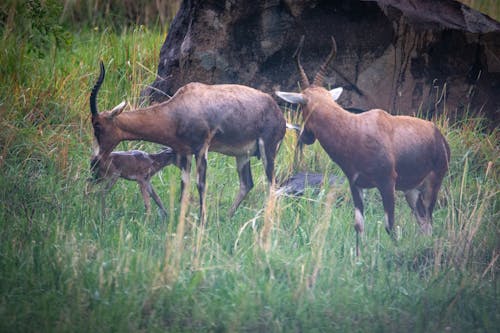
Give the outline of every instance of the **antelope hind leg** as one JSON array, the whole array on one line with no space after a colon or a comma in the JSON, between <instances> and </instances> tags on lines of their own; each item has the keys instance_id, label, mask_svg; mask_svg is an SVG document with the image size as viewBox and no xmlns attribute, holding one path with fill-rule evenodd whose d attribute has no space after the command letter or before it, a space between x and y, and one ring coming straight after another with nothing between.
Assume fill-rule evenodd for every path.
<instances>
[{"instance_id":1,"label":"antelope hind leg","mask_svg":"<svg viewBox=\"0 0 500 333\"><path fill-rule=\"evenodd\" d=\"M232 217L239 206L248 193L254 186L251 171L250 162L250 158L247 156L238 156L236 158L238 175L239 175L240 186L239 191L229 211L229 216Z\"/></svg>"},{"instance_id":2,"label":"antelope hind leg","mask_svg":"<svg viewBox=\"0 0 500 333\"><path fill-rule=\"evenodd\" d=\"M197 171L197 186L199 195L200 209L200 217L201 225L204 226L206 222L206 212L205 197L206 177L207 161L207 157L208 149L203 151L196 155Z\"/></svg>"},{"instance_id":3,"label":"antelope hind leg","mask_svg":"<svg viewBox=\"0 0 500 333\"><path fill-rule=\"evenodd\" d=\"M364 210L362 198L362 189L351 183L350 187L353 200L355 208L355 213L354 226L356 233L356 256L360 256L360 237L362 236L364 229L364 219L363 212Z\"/></svg>"}]
</instances>

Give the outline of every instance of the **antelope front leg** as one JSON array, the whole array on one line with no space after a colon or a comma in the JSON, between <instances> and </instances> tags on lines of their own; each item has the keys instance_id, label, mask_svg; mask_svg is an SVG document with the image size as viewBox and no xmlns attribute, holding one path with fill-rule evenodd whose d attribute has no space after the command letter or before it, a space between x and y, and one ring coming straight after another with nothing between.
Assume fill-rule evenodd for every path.
<instances>
[{"instance_id":1,"label":"antelope front leg","mask_svg":"<svg viewBox=\"0 0 500 333\"><path fill-rule=\"evenodd\" d=\"M145 204L146 212L149 216L150 210L150 200L149 196L153 197L153 199L160 209L164 217L165 216L166 218L167 214L166 210L164 207L159 197L154 190L151 184L149 179L142 181L139 183L144 202Z\"/></svg>"},{"instance_id":2,"label":"antelope front leg","mask_svg":"<svg viewBox=\"0 0 500 333\"><path fill-rule=\"evenodd\" d=\"M106 216L105 209L105 203L107 194L108 194L118 179L118 176L112 175L108 180L104 180L104 184L103 188L101 192L101 218L103 222Z\"/></svg>"},{"instance_id":3,"label":"antelope front leg","mask_svg":"<svg viewBox=\"0 0 500 333\"><path fill-rule=\"evenodd\" d=\"M160 209L164 217L168 216L167 215L167 212L164 206L163 205L161 200L157 194L154 190L152 186L150 184L149 190L150 188L150 194Z\"/></svg>"},{"instance_id":4,"label":"antelope front leg","mask_svg":"<svg viewBox=\"0 0 500 333\"><path fill-rule=\"evenodd\" d=\"M229 211L229 216L232 217L240 204L249 192L254 186L251 173L250 160L249 156L240 156L236 157L238 175L239 175L240 186L238 195L236 197Z\"/></svg>"},{"instance_id":5,"label":"antelope front leg","mask_svg":"<svg viewBox=\"0 0 500 333\"><path fill-rule=\"evenodd\" d=\"M432 216L433 212L437 199L439 188L440 188L442 179L436 176L436 174L432 172L425 178L422 187L421 195L419 200L425 214L420 214L423 218L417 219L419 223L422 233L426 235L432 235Z\"/></svg>"},{"instance_id":6,"label":"antelope front leg","mask_svg":"<svg viewBox=\"0 0 500 333\"><path fill-rule=\"evenodd\" d=\"M143 198L146 213L149 217L150 213L150 200L148 187L148 183L145 181L138 181L141 193Z\"/></svg>"},{"instance_id":7,"label":"antelope front leg","mask_svg":"<svg viewBox=\"0 0 500 333\"><path fill-rule=\"evenodd\" d=\"M101 205L100 210L101 220L101 224L103 220L104 222L105 216L105 206L106 194L105 190L102 190L100 196Z\"/></svg>"},{"instance_id":8,"label":"antelope front leg","mask_svg":"<svg viewBox=\"0 0 500 333\"><path fill-rule=\"evenodd\" d=\"M197 171L197 184L199 196L200 206L200 217L201 225L204 226L206 222L205 192L206 179L207 157L208 150L206 150L201 152L196 155Z\"/></svg>"},{"instance_id":9,"label":"antelope front leg","mask_svg":"<svg viewBox=\"0 0 500 333\"><path fill-rule=\"evenodd\" d=\"M364 229L364 219L363 212L364 210L362 198L362 189L351 183L350 186L352 196L355 208L355 215L354 226L356 233L356 256L360 256L360 251L359 247L360 243L360 237L363 233Z\"/></svg>"},{"instance_id":10,"label":"antelope front leg","mask_svg":"<svg viewBox=\"0 0 500 333\"><path fill-rule=\"evenodd\" d=\"M430 223L428 223L427 215L427 211L424 205L422 198L421 191L418 189L413 189L405 192L405 197L422 231L426 234L426 230L429 230Z\"/></svg>"},{"instance_id":11,"label":"antelope front leg","mask_svg":"<svg viewBox=\"0 0 500 333\"><path fill-rule=\"evenodd\" d=\"M378 187L379 191L381 195L384 209L385 213L385 228L388 234L395 240L394 229L393 231L394 225L394 220L395 198L395 181L390 181Z\"/></svg>"},{"instance_id":12,"label":"antelope front leg","mask_svg":"<svg viewBox=\"0 0 500 333\"><path fill-rule=\"evenodd\" d=\"M180 201L182 201L184 197L184 193L186 188L190 181L191 161L191 156L187 157L188 156L179 156L178 165L178 166L181 170L181 186ZM189 191L189 187L187 190Z\"/></svg>"}]
</instances>

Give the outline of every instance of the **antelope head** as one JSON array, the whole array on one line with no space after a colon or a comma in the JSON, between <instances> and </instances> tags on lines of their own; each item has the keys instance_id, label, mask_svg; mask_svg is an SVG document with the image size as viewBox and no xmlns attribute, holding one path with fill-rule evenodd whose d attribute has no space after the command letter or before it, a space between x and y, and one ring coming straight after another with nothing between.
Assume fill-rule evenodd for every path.
<instances>
[{"instance_id":1,"label":"antelope head","mask_svg":"<svg viewBox=\"0 0 500 333\"><path fill-rule=\"evenodd\" d=\"M335 101L339 98L343 90L341 87L330 90L325 89L322 85L325 77L328 66L335 56L337 51L336 42L332 36L332 50L316 75L312 84L309 83L309 80L300 62L300 56L304 41L304 36L302 36L298 47L293 56L300 76L300 86L302 90L300 93L275 91L276 95L287 102L294 104L298 104L302 106L304 125L299 131L299 138L298 142L300 147L304 144L312 144L316 139L314 133L308 125L308 121L310 116L316 109L321 108L325 105L333 104L334 106L339 107Z\"/></svg>"},{"instance_id":2,"label":"antelope head","mask_svg":"<svg viewBox=\"0 0 500 333\"><path fill-rule=\"evenodd\" d=\"M94 155L100 157L104 156L106 157L121 140L120 132L114 123L116 118L124 109L126 105L125 101L122 102L109 111L98 112L97 104L96 101L98 92L104 80L105 74L105 69L102 60L100 63L100 74L97 81L92 90L90 97L90 107L92 124L94 131L95 140L94 147L98 149L94 151Z\"/></svg>"}]
</instances>

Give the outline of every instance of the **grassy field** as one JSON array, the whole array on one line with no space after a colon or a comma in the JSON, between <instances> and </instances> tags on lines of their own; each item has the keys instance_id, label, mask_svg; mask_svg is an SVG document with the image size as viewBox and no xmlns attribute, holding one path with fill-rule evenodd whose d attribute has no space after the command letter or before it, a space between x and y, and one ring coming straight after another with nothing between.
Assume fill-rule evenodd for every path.
<instances>
[{"instance_id":1,"label":"grassy field","mask_svg":"<svg viewBox=\"0 0 500 333\"><path fill-rule=\"evenodd\" d=\"M410 332L496 332L500 329L499 240L499 132L483 132L484 121L470 118L451 125L444 117L436 120L450 142L452 153L451 169L445 180L434 216L434 236L426 238L420 234L402 195L398 195L396 211L398 241L395 245L384 232L382 203L376 190L366 193L366 230L360 259L353 255L355 239L352 202L346 185L309 191L301 198L270 196L260 161L253 162L255 187L231 220L226 214L239 187L234 160L211 153L207 178L208 228L199 229L197 196L194 186L187 214L183 219L179 202L180 172L173 167L165 169L153 182L170 213L165 220L156 212L146 218L137 184L120 180L108 197L107 219L100 216L98 188L87 187L92 138L88 97L98 72L98 61L103 58L108 72L97 102L101 110L112 107L124 99L137 106L141 89L153 81L164 32L141 27L121 30L84 29L64 38L72 43L36 50L13 34L4 34L0 62L0 332L122 332L126 331L217 332ZM306 148L303 161L293 170L295 135L288 132L279 152L276 173L282 179L299 169L342 175L317 144ZM122 143L117 149L159 150L157 146L140 142ZM294 111L286 110L289 119Z\"/></svg>"}]
</instances>

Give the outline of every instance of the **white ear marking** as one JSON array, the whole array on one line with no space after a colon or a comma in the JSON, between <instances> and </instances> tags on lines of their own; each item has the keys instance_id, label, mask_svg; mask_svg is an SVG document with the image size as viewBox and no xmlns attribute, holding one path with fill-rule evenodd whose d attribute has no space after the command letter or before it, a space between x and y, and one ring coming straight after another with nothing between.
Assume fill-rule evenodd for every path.
<instances>
[{"instance_id":1,"label":"white ear marking","mask_svg":"<svg viewBox=\"0 0 500 333\"><path fill-rule=\"evenodd\" d=\"M279 91L275 91L275 94L282 99L290 103L295 104L306 104L306 101L303 95L304 94L299 93L283 92Z\"/></svg>"},{"instance_id":2,"label":"white ear marking","mask_svg":"<svg viewBox=\"0 0 500 333\"><path fill-rule=\"evenodd\" d=\"M110 112L111 112L111 116L114 117L118 115L123 111L126 106L126 102L124 101L122 101L122 102L113 108Z\"/></svg>"},{"instance_id":3,"label":"white ear marking","mask_svg":"<svg viewBox=\"0 0 500 333\"><path fill-rule=\"evenodd\" d=\"M337 88L336 88L329 91L334 101L338 100L338 99L342 93L343 92L343 88L341 87Z\"/></svg>"}]
</instances>

